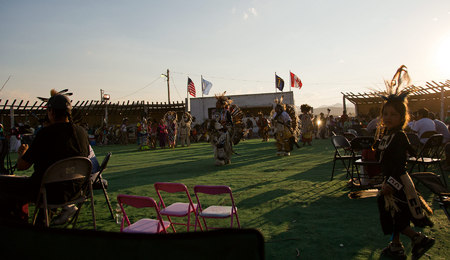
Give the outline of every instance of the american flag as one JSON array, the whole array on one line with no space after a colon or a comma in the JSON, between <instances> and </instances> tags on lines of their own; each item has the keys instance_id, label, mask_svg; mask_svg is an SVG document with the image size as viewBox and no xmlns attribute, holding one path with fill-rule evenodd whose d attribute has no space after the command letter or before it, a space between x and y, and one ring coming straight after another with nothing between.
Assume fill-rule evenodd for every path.
<instances>
[{"instance_id":1,"label":"american flag","mask_svg":"<svg viewBox=\"0 0 450 260\"><path fill-rule=\"evenodd\" d=\"M194 97L196 97L196 93L195 86L192 80L188 77L188 83L187 85L189 94Z\"/></svg>"}]
</instances>

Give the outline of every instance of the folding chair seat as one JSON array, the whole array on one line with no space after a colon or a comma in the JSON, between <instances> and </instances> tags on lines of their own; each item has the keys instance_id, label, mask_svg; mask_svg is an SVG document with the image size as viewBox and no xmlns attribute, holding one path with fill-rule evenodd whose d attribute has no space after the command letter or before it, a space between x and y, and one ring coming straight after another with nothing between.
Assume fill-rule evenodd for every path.
<instances>
[{"instance_id":1,"label":"folding chair seat","mask_svg":"<svg viewBox=\"0 0 450 260\"><path fill-rule=\"evenodd\" d=\"M343 164L347 172L347 176L351 175L350 169L352 166L352 162L354 159L354 154L352 150L350 142L343 136L341 135L336 135L331 137L331 141L334 147L335 151L333 161L333 166L332 171L331 180L333 180L335 168L336 161L341 161Z\"/></svg>"},{"instance_id":2,"label":"folding chair seat","mask_svg":"<svg viewBox=\"0 0 450 260\"><path fill-rule=\"evenodd\" d=\"M120 232L137 233L167 233L167 229L170 227L170 222L162 220L160 213L159 208L155 200L149 197L129 195L120 194L116 197L121 210L123 217L121 223ZM145 208L155 208L156 218L157 219L143 218L133 223L130 222L129 216L125 213L124 204L138 209ZM127 227L123 227L125 222L127 223Z\"/></svg>"},{"instance_id":3,"label":"folding chair seat","mask_svg":"<svg viewBox=\"0 0 450 260\"><path fill-rule=\"evenodd\" d=\"M190 227L195 225L190 223L191 218L191 214L194 214L195 221L197 221L202 231L203 230L202 226L197 218L195 218L195 214L197 210L197 204L194 204L192 200L186 185L180 183L176 183L158 182L153 185L159 198L160 214L167 217L170 221L173 232L176 232L174 225L182 225L187 226L187 230L188 232ZM167 206L165 202L162 197L161 191L168 193L184 193L184 202L176 202ZM171 217L188 217L187 223L176 223L172 221Z\"/></svg>"},{"instance_id":4,"label":"folding chair seat","mask_svg":"<svg viewBox=\"0 0 450 260\"><path fill-rule=\"evenodd\" d=\"M238 228L240 228L240 224L238 216L237 210L232 193L231 188L227 186L216 186L196 185L194 187L194 191L198 204L196 218L196 222L195 231L197 227L198 220L201 216L206 230L211 229L218 229L218 227L208 227L206 222L206 218L221 219L230 218L230 228L234 227L233 226L233 220L235 216ZM205 208L205 205L201 205L199 194L215 195L229 195L229 199L231 202L231 206L217 205L211 205ZM222 200L225 197L221 196Z\"/></svg>"},{"instance_id":5,"label":"folding chair seat","mask_svg":"<svg viewBox=\"0 0 450 260\"><path fill-rule=\"evenodd\" d=\"M437 196L436 199L440 206L443 210L449 220L450 220L450 189L449 191L441 180L439 176L431 172L417 172L410 174L412 178L420 182Z\"/></svg>"},{"instance_id":6,"label":"folding chair seat","mask_svg":"<svg viewBox=\"0 0 450 260\"><path fill-rule=\"evenodd\" d=\"M406 161L411 165L409 172L412 173L417 164L418 171L427 171L428 167L436 166L438 167L442 176L445 186L447 185L446 182L444 172L441 165L442 158L443 144L442 146L443 134L435 134L430 137L422 147L416 156L410 157Z\"/></svg>"},{"instance_id":7,"label":"folding chair seat","mask_svg":"<svg viewBox=\"0 0 450 260\"><path fill-rule=\"evenodd\" d=\"M110 151L105 157L102 162L100 166L99 171L91 175L91 179L92 185L94 190L102 189L105 198L112 218L114 219L114 214L109 197L107 191L107 183L105 179L103 179L102 173L106 168L112 153Z\"/></svg>"},{"instance_id":8,"label":"folding chair seat","mask_svg":"<svg viewBox=\"0 0 450 260\"><path fill-rule=\"evenodd\" d=\"M95 211L92 193L92 185L90 179L92 165L90 160L85 157L71 157L56 162L49 167L45 172L43 176L34 214L33 219L33 224L36 224L37 215L40 210L44 210L45 222L46 227L49 227L49 209L58 209L68 205L76 204L78 209L69 224L72 223L74 229L76 224L80 211L84 203L90 199L94 229L96 229Z\"/></svg>"}]
</instances>

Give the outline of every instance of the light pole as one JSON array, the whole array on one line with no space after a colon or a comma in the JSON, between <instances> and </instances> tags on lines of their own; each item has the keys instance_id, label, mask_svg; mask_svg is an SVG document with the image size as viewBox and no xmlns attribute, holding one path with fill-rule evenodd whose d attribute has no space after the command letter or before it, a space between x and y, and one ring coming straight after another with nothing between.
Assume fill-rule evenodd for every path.
<instances>
[{"instance_id":1,"label":"light pole","mask_svg":"<svg viewBox=\"0 0 450 260\"><path fill-rule=\"evenodd\" d=\"M107 101L110 100L110 96L109 94L105 94L104 91L105 90L100 89L101 97L101 103L105 102L105 116L104 118L105 126L107 126L108 118Z\"/></svg>"},{"instance_id":2,"label":"light pole","mask_svg":"<svg viewBox=\"0 0 450 260\"><path fill-rule=\"evenodd\" d=\"M170 93L169 80L170 78L169 73L169 69L167 69L167 74L161 74L161 77L165 77L167 78L167 82L168 96L168 104L170 104Z\"/></svg>"}]
</instances>

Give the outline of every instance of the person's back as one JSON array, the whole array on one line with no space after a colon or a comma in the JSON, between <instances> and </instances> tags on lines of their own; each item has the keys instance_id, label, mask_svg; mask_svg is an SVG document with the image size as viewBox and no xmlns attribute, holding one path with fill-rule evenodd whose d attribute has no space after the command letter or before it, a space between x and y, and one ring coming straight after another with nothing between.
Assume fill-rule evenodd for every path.
<instances>
[{"instance_id":1,"label":"person's back","mask_svg":"<svg viewBox=\"0 0 450 260\"><path fill-rule=\"evenodd\" d=\"M440 120L436 119L432 120L434 121L436 129L436 132L443 135L443 143L446 143L450 141L450 132L446 124Z\"/></svg>"},{"instance_id":2,"label":"person's back","mask_svg":"<svg viewBox=\"0 0 450 260\"><path fill-rule=\"evenodd\" d=\"M58 161L69 157L78 156L88 157L89 153L89 144L86 131L80 126L73 125L70 123L56 123L49 126L45 127L37 134L35 139L26 154L24 154L23 159L30 163L34 164L34 173L31 178L39 185L43 174L49 166Z\"/></svg>"},{"instance_id":3,"label":"person's back","mask_svg":"<svg viewBox=\"0 0 450 260\"><path fill-rule=\"evenodd\" d=\"M425 143L428 139L427 137L422 137L422 135L426 132L436 132L436 128L435 124L433 120L429 118L429 112L427 109L423 108L417 111L417 118L418 120L416 121L410 126L413 131L417 133L420 138L421 143Z\"/></svg>"}]
</instances>

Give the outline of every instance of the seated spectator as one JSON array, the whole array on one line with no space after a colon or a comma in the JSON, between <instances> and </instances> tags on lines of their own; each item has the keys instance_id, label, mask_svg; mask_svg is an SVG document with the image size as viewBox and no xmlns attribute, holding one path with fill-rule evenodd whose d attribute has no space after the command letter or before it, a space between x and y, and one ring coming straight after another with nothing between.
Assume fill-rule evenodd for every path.
<instances>
[{"instance_id":1,"label":"seated spectator","mask_svg":"<svg viewBox=\"0 0 450 260\"><path fill-rule=\"evenodd\" d=\"M89 153L89 143L87 134L85 130L79 126L74 125L71 119L71 106L70 101L66 96L59 94L55 94L48 100L47 107L47 113L49 121L49 125L40 130L30 146L26 144L21 145L18 152L17 170L27 170L34 164L34 171L31 177L7 176L0 176L0 218L4 220L28 222L28 212L24 212L23 206L30 202L35 202L39 191L43 175L49 166L58 161L69 157L78 156L88 157ZM59 186L48 187L49 200L68 196L67 191L72 189L78 189L81 183L73 181L57 185ZM53 94L57 92L52 90Z\"/></svg>"},{"instance_id":2,"label":"seated spectator","mask_svg":"<svg viewBox=\"0 0 450 260\"><path fill-rule=\"evenodd\" d=\"M421 143L425 143L428 139L428 137L421 136L425 133L428 132L436 132L436 127L434 121L429 118L429 111L425 108L421 108L423 109L419 109L416 113L416 121L410 122L408 125L412 131L416 132L420 138Z\"/></svg>"},{"instance_id":3,"label":"seated spectator","mask_svg":"<svg viewBox=\"0 0 450 260\"><path fill-rule=\"evenodd\" d=\"M444 144L450 141L450 132L446 124L440 120L435 118L435 114L432 112L429 113L429 118L434 121L436 129L436 132L443 135L443 142Z\"/></svg>"}]
</instances>

